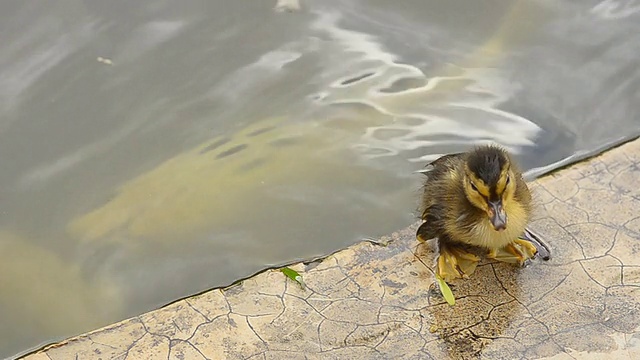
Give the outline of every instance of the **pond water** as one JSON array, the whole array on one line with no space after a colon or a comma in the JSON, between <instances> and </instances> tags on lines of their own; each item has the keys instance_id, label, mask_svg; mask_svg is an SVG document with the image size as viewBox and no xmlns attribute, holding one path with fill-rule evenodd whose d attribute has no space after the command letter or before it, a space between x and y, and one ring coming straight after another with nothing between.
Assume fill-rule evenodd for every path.
<instances>
[{"instance_id":1,"label":"pond water","mask_svg":"<svg viewBox=\"0 0 640 360\"><path fill-rule=\"evenodd\" d=\"M490 2L403 0L303 1L301 12L274 12L275 1L96 1L64 0L45 4L28 0L0 3L0 214L0 357L9 356L47 342L84 332L152 309L189 294L230 283L266 267L325 254L368 237L377 237L414 223L421 176L415 172L439 154L464 150L474 144L493 140L509 148L533 177L640 133L640 2L631 0L576 1L494 1Z\"/></svg>"}]
</instances>

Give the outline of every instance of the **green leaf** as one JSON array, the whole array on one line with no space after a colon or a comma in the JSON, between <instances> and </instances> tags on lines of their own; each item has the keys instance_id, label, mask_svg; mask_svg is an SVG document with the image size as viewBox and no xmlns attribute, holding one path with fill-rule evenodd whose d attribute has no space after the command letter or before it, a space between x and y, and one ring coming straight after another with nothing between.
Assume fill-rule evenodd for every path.
<instances>
[{"instance_id":1,"label":"green leaf","mask_svg":"<svg viewBox=\"0 0 640 360\"><path fill-rule=\"evenodd\" d=\"M300 286L304 289L305 286L302 277L299 273L294 270L287 267L285 267L280 269L282 273L283 273L289 278L294 281L295 281L300 284Z\"/></svg>"},{"instance_id":2,"label":"green leaf","mask_svg":"<svg viewBox=\"0 0 640 360\"><path fill-rule=\"evenodd\" d=\"M455 305L455 298L450 288L446 282L441 278L437 275L436 274L436 279L438 282L440 290L447 303L452 306Z\"/></svg>"}]
</instances>

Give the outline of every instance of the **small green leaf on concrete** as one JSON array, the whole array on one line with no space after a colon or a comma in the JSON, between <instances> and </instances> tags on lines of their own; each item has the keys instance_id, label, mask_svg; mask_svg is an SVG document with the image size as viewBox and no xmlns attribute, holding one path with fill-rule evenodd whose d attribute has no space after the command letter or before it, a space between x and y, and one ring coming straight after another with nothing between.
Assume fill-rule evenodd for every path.
<instances>
[{"instance_id":1,"label":"small green leaf on concrete","mask_svg":"<svg viewBox=\"0 0 640 360\"><path fill-rule=\"evenodd\" d=\"M304 283L302 277L299 273L294 270L287 267L285 267L280 269L287 277L294 281L295 281L300 284L301 287L304 288Z\"/></svg>"},{"instance_id":2,"label":"small green leaf on concrete","mask_svg":"<svg viewBox=\"0 0 640 360\"><path fill-rule=\"evenodd\" d=\"M452 306L455 305L455 298L450 288L446 282L441 278L437 275L436 274L436 279L438 282L440 290L447 303Z\"/></svg>"}]
</instances>

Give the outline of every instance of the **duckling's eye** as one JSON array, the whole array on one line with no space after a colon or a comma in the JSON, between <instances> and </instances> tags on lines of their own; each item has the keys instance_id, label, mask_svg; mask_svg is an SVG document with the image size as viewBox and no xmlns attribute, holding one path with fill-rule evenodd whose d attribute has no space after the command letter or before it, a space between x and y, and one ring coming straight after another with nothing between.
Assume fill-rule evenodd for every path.
<instances>
[{"instance_id":1,"label":"duckling's eye","mask_svg":"<svg viewBox=\"0 0 640 360\"><path fill-rule=\"evenodd\" d=\"M505 184L508 185L510 182L510 177L511 176L507 175Z\"/></svg>"},{"instance_id":2,"label":"duckling's eye","mask_svg":"<svg viewBox=\"0 0 640 360\"><path fill-rule=\"evenodd\" d=\"M470 182L470 185L473 190L477 192L479 192L477 188L473 182Z\"/></svg>"}]
</instances>

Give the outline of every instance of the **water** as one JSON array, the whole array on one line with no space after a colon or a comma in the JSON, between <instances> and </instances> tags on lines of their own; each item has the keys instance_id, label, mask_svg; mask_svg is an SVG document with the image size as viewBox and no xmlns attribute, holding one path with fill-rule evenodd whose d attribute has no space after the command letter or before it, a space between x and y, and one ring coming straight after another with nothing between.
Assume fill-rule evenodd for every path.
<instances>
[{"instance_id":1,"label":"water","mask_svg":"<svg viewBox=\"0 0 640 360\"><path fill-rule=\"evenodd\" d=\"M271 265L322 255L365 238L389 233L414 222L420 176L415 174L429 159L482 142L497 141L508 147L534 175L638 133L640 102L640 1L496 1L489 3L461 1L305 1L301 13L274 13L275 1L62 1L44 4L28 0L2 2L0 14L0 194L0 356L8 356L43 343L76 334L137 314L198 291L226 284Z\"/></svg>"}]
</instances>

